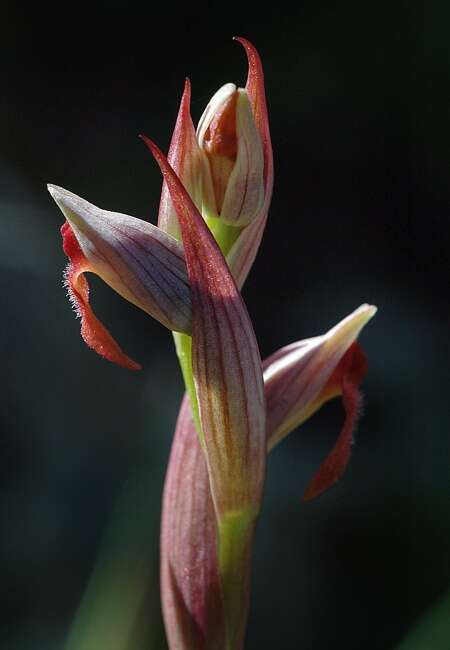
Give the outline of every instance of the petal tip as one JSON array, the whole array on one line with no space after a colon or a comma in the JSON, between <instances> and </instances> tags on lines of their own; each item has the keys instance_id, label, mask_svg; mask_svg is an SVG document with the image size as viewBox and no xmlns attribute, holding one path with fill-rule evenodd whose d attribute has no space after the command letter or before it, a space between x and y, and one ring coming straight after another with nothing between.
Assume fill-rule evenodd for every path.
<instances>
[{"instance_id":1,"label":"petal tip","mask_svg":"<svg viewBox=\"0 0 450 650\"><path fill-rule=\"evenodd\" d=\"M232 40L240 43L243 47L248 48L253 48L252 44L244 37L238 36L234 36L233 35Z\"/></svg>"},{"instance_id":2,"label":"petal tip","mask_svg":"<svg viewBox=\"0 0 450 650\"><path fill-rule=\"evenodd\" d=\"M48 185L47 183L47 189L50 194L55 201L57 200L57 196L59 195L59 189L61 189L57 186L49 183Z\"/></svg>"},{"instance_id":3,"label":"petal tip","mask_svg":"<svg viewBox=\"0 0 450 650\"><path fill-rule=\"evenodd\" d=\"M153 154L153 151L156 147L155 143L147 136L144 134L139 134L139 136L138 136L148 147L152 152Z\"/></svg>"},{"instance_id":4,"label":"petal tip","mask_svg":"<svg viewBox=\"0 0 450 650\"><path fill-rule=\"evenodd\" d=\"M377 312L378 310L377 306L366 303L365 303L361 305L357 311L361 312L365 312L368 318L372 318Z\"/></svg>"}]
</instances>

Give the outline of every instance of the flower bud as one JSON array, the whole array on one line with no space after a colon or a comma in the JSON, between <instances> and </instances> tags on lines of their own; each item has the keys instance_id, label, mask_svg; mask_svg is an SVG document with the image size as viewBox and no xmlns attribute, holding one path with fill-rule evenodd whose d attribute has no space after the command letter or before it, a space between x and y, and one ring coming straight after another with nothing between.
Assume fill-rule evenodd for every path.
<instances>
[{"instance_id":1,"label":"flower bud","mask_svg":"<svg viewBox=\"0 0 450 650\"><path fill-rule=\"evenodd\" d=\"M203 208L208 216L219 216L227 224L238 227L246 226L259 214L264 202L264 156L262 140L256 125L247 91L230 83L225 85L213 96L201 118L197 130L198 144L205 154L205 171L203 184Z\"/></svg>"}]
</instances>

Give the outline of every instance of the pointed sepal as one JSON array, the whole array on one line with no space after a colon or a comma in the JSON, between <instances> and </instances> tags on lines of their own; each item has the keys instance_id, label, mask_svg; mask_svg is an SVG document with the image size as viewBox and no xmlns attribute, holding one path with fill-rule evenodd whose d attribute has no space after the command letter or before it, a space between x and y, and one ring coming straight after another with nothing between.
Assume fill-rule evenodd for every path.
<instances>
[{"instance_id":1,"label":"pointed sepal","mask_svg":"<svg viewBox=\"0 0 450 650\"><path fill-rule=\"evenodd\" d=\"M206 162L198 144L190 113L191 87L188 79L186 79L178 114L167 158L170 164L175 171L197 207L201 210L204 167ZM177 215L172 202L166 181L163 181L158 218L158 227L177 239L181 239Z\"/></svg>"},{"instance_id":2,"label":"pointed sepal","mask_svg":"<svg viewBox=\"0 0 450 650\"><path fill-rule=\"evenodd\" d=\"M77 256L83 255L83 273L89 271L98 275L120 295L146 312L171 330L190 333L191 307L190 291L182 246L172 237L148 222L126 215L103 210L72 193L50 184L49 191L66 218L80 251ZM71 244L70 251L74 248Z\"/></svg>"},{"instance_id":3,"label":"pointed sepal","mask_svg":"<svg viewBox=\"0 0 450 650\"><path fill-rule=\"evenodd\" d=\"M261 60L255 47L246 38L236 37L235 40L239 42L245 49L248 61L248 72L246 90L251 105L254 121L259 132L263 148L264 168L263 176L264 194L264 201L258 214L249 225L244 228L227 255L228 265L239 288L243 286L254 261L260 245L266 224L272 195L274 176L273 157L269 125L268 113L264 85L264 74Z\"/></svg>"},{"instance_id":4,"label":"pointed sepal","mask_svg":"<svg viewBox=\"0 0 450 650\"><path fill-rule=\"evenodd\" d=\"M264 178L266 191L272 190L273 180L273 157L269 125L267 104L264 83L264 73L261 59L258 52L251 42L241 36L233 38L242 45L246 51L248 62L248 72L246 88L250 101L255 122L260 134L263 146L264 154Z\"/></svg>"}]
</instances>

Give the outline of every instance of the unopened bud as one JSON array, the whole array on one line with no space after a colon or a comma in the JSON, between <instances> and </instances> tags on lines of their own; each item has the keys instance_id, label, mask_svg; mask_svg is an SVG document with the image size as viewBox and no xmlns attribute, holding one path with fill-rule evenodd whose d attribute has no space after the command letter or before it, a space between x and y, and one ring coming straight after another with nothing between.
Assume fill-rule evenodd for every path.
<instances>
[{"instance_id":1,"label":"unopened bud","mask_svg":"<svg viewBox=\"0 0 450 650\"><path fill-rule=\"evenodd\" d=\"M197 133L198 142L206 157L206 167L203 188L203 207L207 215L219 217L227 224L239 227L247 225L259 214L264 201L264 157L261 137L256 126L246 89L237 89L234 84L229 83L222 87L212 98L199 122Z\"/></svg>"}]
</instances>

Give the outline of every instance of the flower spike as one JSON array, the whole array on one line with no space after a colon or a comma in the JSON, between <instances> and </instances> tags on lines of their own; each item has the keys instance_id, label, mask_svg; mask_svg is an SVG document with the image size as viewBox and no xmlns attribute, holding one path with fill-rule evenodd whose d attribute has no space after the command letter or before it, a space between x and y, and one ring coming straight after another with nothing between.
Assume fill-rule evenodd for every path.
<instances>
[{"instance_id":1,"label":"flower spike","mask_svg":"<svg viewBox=\"0 0 450 650\"><path fill-rule=\"evenodd\" d=\"M360 413L361 397L359 387L367 371L367 360L356 339L377 308L364 304L323 335L293 343L275 352L262 365L251 321L239 292L255 259L266 224L273 190L274 169L262 64L257 50L246 38L236 37L247 53L248 69L245 89L230 83L221 87L208 104L195 131L190 113L191 83L186 80L167 159L152 141L141 135L161 169L163 180L157 226L126 215L104 211L71 193L50 184L49 190L67 220L61 229L64 250L69 259L65 277L70 296L81 320L81 335L89 346L106 358L130 370L140 368L123 351L91 310L86 272L96 273L115 291L172 330L186 389L175 431L163 495L161 530L161 597L167 639L171 650L243 650L249 604L253 539L262 500L267 454L273 447L329 400L341 396L346 418L335 445L309 483L303 500L313 499L335 484L342 476L349 462L355 425Z\"/></svg>"}]
</instances>

